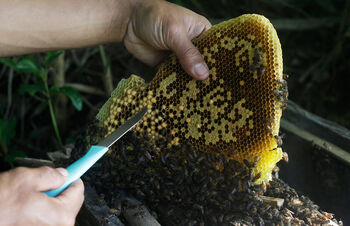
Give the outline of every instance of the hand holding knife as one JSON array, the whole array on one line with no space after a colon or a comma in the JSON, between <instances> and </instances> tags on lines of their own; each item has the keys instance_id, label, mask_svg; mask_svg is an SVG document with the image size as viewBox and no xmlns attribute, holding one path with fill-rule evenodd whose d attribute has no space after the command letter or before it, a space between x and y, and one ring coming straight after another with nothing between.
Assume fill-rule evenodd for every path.
<instances>
[{"instance_id":1,"label":"hand holding knife","mask_svg":"<svg viewBox=\"0 0 350 226\"><path fill-rule=\"evenodd\" d=\"M79 178L91 167L107 152L109 147L112 145L124 135L138 123L143 117L147 113L147 108L143 108L143 109L133 116L103 140L96 145L91 146L87 153L82 157L70 165L66 168L69 174L67 179L65 183L60 187L56 189L48 191L44 191L44 193L51 197L56 197L62 192L72 183Z\"/></svg>"}]
</instances>

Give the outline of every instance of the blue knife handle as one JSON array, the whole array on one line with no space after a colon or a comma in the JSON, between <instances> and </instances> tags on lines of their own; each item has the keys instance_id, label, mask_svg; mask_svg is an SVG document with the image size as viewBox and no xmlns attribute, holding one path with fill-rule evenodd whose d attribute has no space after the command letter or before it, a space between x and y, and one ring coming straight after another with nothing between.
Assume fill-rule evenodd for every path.
<instances>
[{"instance_id":1,"label":"blue knife handle","mask_svg":"<svg viewBox=\"0 0 350 226\"><path fill-rule=\"evenodd\" d=\"M67 167L66 169L68 172L68 177L66 181L62 186L58 188L53 190L45 191L43 192L46 194L50 197L56 197L62 192L72 183L78 179L92 166L108 151L108 147L93 145L95 146L91 146L87 153L82 157Z\"/></svg>"}]
</instances>

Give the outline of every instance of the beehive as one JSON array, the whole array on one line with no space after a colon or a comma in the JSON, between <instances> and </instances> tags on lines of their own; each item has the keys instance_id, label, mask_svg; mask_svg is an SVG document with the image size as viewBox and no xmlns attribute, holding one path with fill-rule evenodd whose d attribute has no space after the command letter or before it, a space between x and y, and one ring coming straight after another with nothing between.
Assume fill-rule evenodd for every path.
<instances>
[{"instance_id":1,"label":"beehive","mask_svg":"<svg viewBox=\"0 0 350 226\"><path fill-rule=\"evenodd\" d=\"M246 160L257 163L255 174L262 173L257 183L269 180L274 166L282 157L282 151L276 139L278 135L283 102L286 97L286 86L282 76L282 53L280 43L275 30L269 20L260 15L248 14L221 23L213 27L199 37L193 40L194 45L198 48L207 63L210 70L209 78L203 81L193 80L182 68L174 54L162 64L153 80L146 85L144 80L135 75L121 81L111 97L102 108L97 117L106 129L107 135L129 118L144 107L148 107L148 112L139 124L133 129L138 137L148 136L151 143L155 145L157 140L163 136L164 130L171 134L172 138L167 145L171 147L188 142L198 151L215 153L240 162ZM158 147L158 153L163 151Z\"/></svg>"}]
</instances>

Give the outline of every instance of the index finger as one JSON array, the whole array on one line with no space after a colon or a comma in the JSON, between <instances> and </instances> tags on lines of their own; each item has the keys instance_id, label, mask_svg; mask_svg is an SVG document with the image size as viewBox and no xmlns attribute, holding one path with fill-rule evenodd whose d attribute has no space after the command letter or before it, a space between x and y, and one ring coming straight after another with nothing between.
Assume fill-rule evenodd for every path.
<instances>
[{"instance_id":1,"label":"index finger","mask_svg":"<svg viewBox=\"0 0 350 226\"><path fill-rule=\"evenodd\" d=\"M65 181L68 174L66 170L62 168L55 169L50 167L44 166L43 167L35 168L30 168L20 167L16 168L13 172L15 177L18 177L18 181L28 187L32 187L37 191L43 191L55 189L61 186Z\"/></svg>"}]
</instances>

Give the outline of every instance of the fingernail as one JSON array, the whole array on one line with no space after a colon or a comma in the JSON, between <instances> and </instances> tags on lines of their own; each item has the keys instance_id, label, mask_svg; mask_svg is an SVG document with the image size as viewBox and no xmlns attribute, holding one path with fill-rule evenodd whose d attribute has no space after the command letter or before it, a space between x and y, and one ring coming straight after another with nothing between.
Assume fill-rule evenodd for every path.
<instances>
[{"instance_id":1,"label":"fingernail","mask_svg":"<svg viewBox=\"0 0 350 226\"><path fill-rule=\"evenodd\" d=\"M66 177L68 176L68 171L66 169L62 168L56 168L57 171L62 175Z\"/></svg>"},{"instance_id":2,"label":"fingernail","mask_svg":"<svg viewBox=\"0 0 350 226\"><path fill-rule=\"evenodd\" d=\"M202 63L199 63L194 66L194 72L197 76L198 78L203 79L204 79L209 76L209 70L206 64Z\"/></svg>"}]
</instances>

